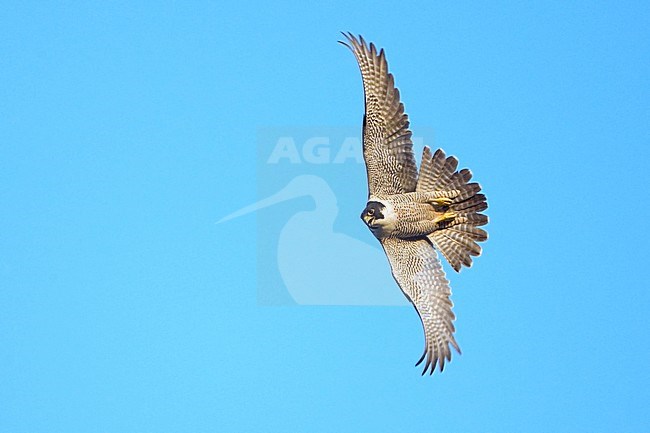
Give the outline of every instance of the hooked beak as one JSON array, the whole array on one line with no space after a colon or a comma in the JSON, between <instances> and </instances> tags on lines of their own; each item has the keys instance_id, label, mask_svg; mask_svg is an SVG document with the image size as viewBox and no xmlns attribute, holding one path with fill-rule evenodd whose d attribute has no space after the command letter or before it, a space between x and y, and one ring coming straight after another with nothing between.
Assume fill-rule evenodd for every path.
<instances>
[{"instance_id":1,"label":"hooked beak","mask_svg":"<svg viewBox=\"0 0 650 433\"><path fill-rule=\"evenodd\" d=\"M373 223L375 219L374 217L367 214L368 213L363 213L361 217L365 224L370 227L372 223Z\"/></svg>"}]
</instances>

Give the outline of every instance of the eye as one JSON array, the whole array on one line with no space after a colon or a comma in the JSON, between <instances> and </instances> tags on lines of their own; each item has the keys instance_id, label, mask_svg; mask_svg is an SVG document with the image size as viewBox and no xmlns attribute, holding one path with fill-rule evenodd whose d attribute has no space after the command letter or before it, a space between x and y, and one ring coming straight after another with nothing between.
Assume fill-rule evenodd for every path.
<instances>
[{"instance_id":1,"label":"eye","mask_svg":"<svg viewBox=\"0 0 650 433\"><path fill-rule=\"evenodd\" d=\"M373 216L375 211L373 208L369 208L371 209L368 209L367 213L369 216Z\"/></svg>"}]
</instances>

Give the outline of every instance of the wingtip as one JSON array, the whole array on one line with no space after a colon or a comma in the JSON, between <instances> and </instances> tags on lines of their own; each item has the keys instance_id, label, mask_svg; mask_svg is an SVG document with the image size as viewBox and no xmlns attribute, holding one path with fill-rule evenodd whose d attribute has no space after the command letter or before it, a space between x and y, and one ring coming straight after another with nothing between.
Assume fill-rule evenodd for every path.
<instances>
[{"instance_id":1,"label":"wingtip","mask_svg":"<svg viewBox=\"0 0 650 433\"><path fill-rule=\"evenodd\" d=\"M424 369L422 373L422 376L424 376L427 372L429 369L431 363L431 359L428 357L427 356L427 360L425 364Z\"/></svg>"},{"instance_id":2,"label":"wingtip","mask_svg":"<svg viewBox=\"0 0 650 433\"><path fill-rule=\"evenodd\" d=\"M340 31L341 35L343 35L344 38L347 39L348 42L347 42L340 40L336 41L340 44L350 49L352 49L352 48L349 43L351 42L350 39L350 38L346 32L342 31Z\"/></svg>"},{"instance_id":3,"label":"wingtip","mask_svg":"<svg viewBox=\"0 0 650 433\"><path fill-rule=\"evenodd\" d=\"M416 361L415 367L419 366L423 361L427 353L426 347L422 355L417 362Z\"/></svg>"},{"instance_id":4,"label":"wingtip","mask_svg":"<svg viewBox=\"0 0 650 433\"><path fill-rule=\"evenodd\" d=\"M456 340L454 336L452 334L450 341L450 343L454 348L459 355L462 355L462 352L459 345ZM450 352L450 356L451 358L451 354Z\"/></svg>"},{"instance_id":5,"label":"wingtip","mask_svg":"<svg viewBox=\"0 0 650 433\"><path fill-rule=\"evenodd\" d=\"M378 54L377 55L377 50L375 44L372 42L370 42L369 47L371 57L375 58Z\"/></svg>"}]
</instances>

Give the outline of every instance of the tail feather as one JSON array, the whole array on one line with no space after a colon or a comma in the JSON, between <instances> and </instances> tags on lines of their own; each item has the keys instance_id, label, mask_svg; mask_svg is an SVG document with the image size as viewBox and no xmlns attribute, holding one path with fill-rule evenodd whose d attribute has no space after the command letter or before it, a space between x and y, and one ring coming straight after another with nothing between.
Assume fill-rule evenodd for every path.
<instances>
[{"instance_id":1,"label":"tail feather","mask_svg":"<svg viewBox=\"0 0 650 433\"><path fill-rule=\"evenodd\" d=\"M472 259L465 246L450 236L449 232L445 232L445 230L438 230L428 235L429 240L439 249L445 258L450 264L455 271L459 272L462 266L471 267L472 263Z\"/></svg>"},{"instance_id":2,"label":"tail feather","mask_svg":"<svg viewBox=\"0 0 650 433\"><path fill-rule=\"evenodd\" d=\"M474 256L479 256L481 253L481 247L473 240L471 236L468 236L466 232L462 231L456 231L449 229L444 234L448 237L455 241L458 245L464 248L469 255Z\"/></svg>"},{"instance_id":3,"label":"tail feather","mask_svg":"<svg viewBox=\"0 0 650 433\"><path fill-rule=\"evenodd\" d=\"M455 182L453 182L455 171L458 165L458 161L455 157L451 156L447 157L441 173L434 186L435 189L447 189L444 187L448 187Z\"/></svg>"},{"instance_id":4,"label":"tail feather","mask_svg":"<svg viewBox=\"0 0 650 433\"><path fill-rule=\"evenodd\" d=\"M469 224L458 224L460 225L450 227L448 230L453 233L457 233L466 237L474 241L482 242L487 240L488 236L486 231L477 227L473 226Z\"/></svg>"},{"instance_id":5,"label":"tail feather","mask_svg":"<svg viewBox=\"0 0 650 433\"><path fill-rule=\"evenodd\" d=\"M448 183L453 174L458 162L454 157L446 158L444 151L439 149L432 155L429 147L425 146L424 148L420 171L416 191L420 191L425 192L430 191L441 190L440 185ZM453 165L455 160L456 166Z\"/></svg>"},{"instance_id":6,"label":"tail feather","mask_svg":"<svg viewBox=\"0 0 650 433\"><path fill-rule=\"evenodd\" d=\"M458 203L454 203L450 206L452 210L458 213L478 213L488 208L485 195L481 193L479 193L463 201Z\"/></svg>"},{"instance_id":7,"label":"tail feather","mask_svg":"<svg viewBox=\"0 0 650 433\"><path fill-rule=\"evenodd\" d=\"M444 228L451 227L457 224L467 224L471 225L475 227L486 225L488 222L488 218L486 215L475 213L459 213L457 217L453 220L452 220L451 224L444 226Z\"/></svg>"},{"instance_id":8,"label":"tail feather","mask_svg":"<svg viewBox=\"0 0 650 433\"><path fill-rule=\"evenodd\" d=\"M425 147L416 191L427 192L449 192L453 198L447 208L455 214L454 218L440 223L437 229L427 236L457 272L464 266L468 267L472 266L472 257L481 255L481 247L476 243L487 240L488 236L486 231L478 227L488 223L488 217L480 213L488 208L485 195L481 193L481 185L475 182L470 182L472 175L471 171L467 169L457 171L458 161L454 156L447 157L441 149L432 154L429 148Z\"/></svg>"},{"instance_id":9,"label":"tail feather","mask_svg":"<svg viewBox=\"0 0 650 433\"><path fill-rule=\"evenodd\" d=\"M454 172L447 183L448 184L438 185L438 188L446 188L459 190L463 190L471 185L473 186L475 184L470 184L468 183L472 176L472 172L467 169L464 169L458 172ZM480 191L480 185L479 188Z\"/></svg>"},{"instance_id":10,"label":"tail feather","mask_svg":"<svg viewBox=\"0 0 650 433\"><path fill-rule=\"evenodd\" d=\"M453 204L459 204L475 196L479 192L481 191L481 187L479 183L474 183L460 184L451 186L451 188L459 191L459 195L453 199Z\"/></svg>"}]
</instances>

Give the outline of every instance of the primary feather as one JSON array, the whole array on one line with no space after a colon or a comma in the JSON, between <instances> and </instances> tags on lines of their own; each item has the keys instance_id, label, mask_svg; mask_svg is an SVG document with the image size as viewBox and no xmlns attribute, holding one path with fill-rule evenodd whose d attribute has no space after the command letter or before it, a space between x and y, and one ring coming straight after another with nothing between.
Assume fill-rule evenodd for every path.
<instances>
[{"instance_id":1,"label":"primary feather","mask_svg":"<svg viewBox=\"0 0 650 433\"><path fill-rule=\"evenodd\" d=\"M362 37L357 40L351 33L344 34L348 42L340 42L351 49L357 59L362 76L365 100L365 112L363 126L363 152L367 170L369 196L410 192L415 190L417 179L417 169L412 147L412 143L408 117L404 112L404 107L400 100L399 90L395 87L393 76L388 71L388 67L383 48L378 53L373 43L368 46Z\"/></svg>"}]
</instances>

